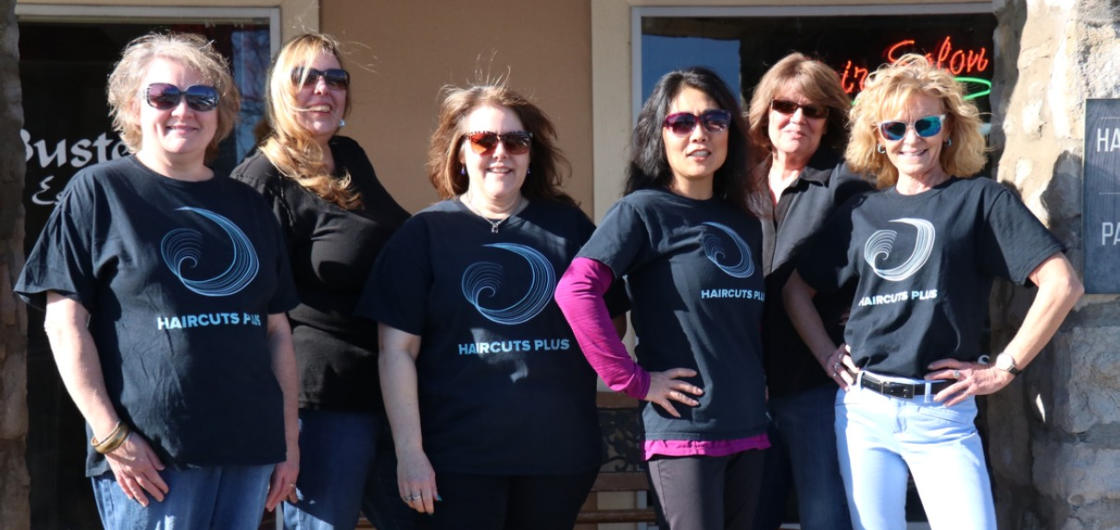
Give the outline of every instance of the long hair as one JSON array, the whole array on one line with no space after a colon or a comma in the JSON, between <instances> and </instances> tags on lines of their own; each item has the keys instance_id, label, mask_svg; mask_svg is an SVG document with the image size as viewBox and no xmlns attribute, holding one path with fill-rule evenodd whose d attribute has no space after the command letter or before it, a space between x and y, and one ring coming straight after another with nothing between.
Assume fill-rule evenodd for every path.
<instances>
[{"instance_id":1,"label":"long hair","mask_svg":"<svg viewBox=\"0 0 1120 530\"><path fill-rule=\"evenodd\" d=\"M496 84L477 85L464 88L448 86L443 87L437 127L430 140L427 161L429 179L441 198L446 199L465 193L469 186L469 179L458 157L468 131L464 130L465 118L478 107L488 105L509 109L516 114L524 127L532 136L528 171L520 191L529 200L545 200L575 206L575 201L561 190L562 181L570 175L570 165L555 144L555 128L545 113L527 99L501 82Z\"/></svg>"},{"instance_id":2,"label":"long hair","mask_svg":"<svg viewBox=\"0 0 1120 530\"><path fill-rule=\"evenodd\" d=\"M940 101L946 115L945 123L951 143L940 150L939 163L949 175L966 178L975 176L986 164L985 141L980 131L981 123L978 110L974 104L964 99L965 93L963 88L948 71L935 67L922 55L906 54L893 64L883 66L869 75L864 89L857 98L850 115L851 135L845 157L852 169L860 173L876 175L878 188L892 187L898 180L898 171L886 155L877 151L879 141L878 122L898 117L912 95L927 95Z\"/></svg>"},{"instance_id":3,"label":"long hair","mask_svg":"<svg viewBox=\"0 0 1120 530\"><path fill-rule=\"evenodd\" d=\"M351 188L351 176L347 173L340 178L333 177L326 164L324 149L300 123L297 117L301 110L296 100L300 87L293 83L291 73L294 68L311 64L319 54L330 53L342 64L342 56L339 43L327 34L309 33L295 37L283 46L271 67L265 99L266 121L260 135L263 139L259 150L282 174L316 195L345 209L352 210L362 207L360 195ZM346 92L344 115L349 113L351 102L348 88Z\"/></svg>"},{"instance_id":4,"label":"long hair","mask_svg":"<svg viewBox=\"0 0 1120 530\"><path fill-rule=\"evenodd\" d=\"M829 110L825 131L820 144L842 154L848 141L847 124L851 101L841 86L839 77L833 69L822 62L794 52L781 59L764 74L754 92L749 105L749 137L752 147L765 153L774 148L768 134L770 102L787 89L795 90L814 104L826 106Z\"/></svg>"},{"instance_id":5,"label":"long hair","mask_svg":"<svg viewBox=\"0 0 1120 530\"><path fill-rule=\"evenodd\" d=\"M662 132L662 126L672 102L684 87L698 89L711 97L721 109L729 112L732 118L728 129L727 158L714 175L713 191L715 197L725 199L744 211L753 211L748 205L751 197L757 196L759 185L749 177L746 129L738 101L724 82L710 69L695 66L670 72L660 78L639 114L631 139L631 154L625 190L626 194L645 188L668 188L672 180L672 172L668 162Z\"/></svg>"},{"instance_id":6,"label":"long hair","mask_svg":"<svg viewBox=\"0 0 1120 530\"><path fill-rule=\"evenodd\" d=\"M151 61L157 57L169 60L197 73L204 81L213 85L219 93L219 102L217 108L217 129L207 148L207 159L217 155L218 144L229 135L235 124L240 107L240 97L229 70L227 60L215 50L211 42L199 35L187 33L149 33L133 40L126 45L121 58L114 66L108 80L107 95L113 129L118 133L129 150L134 153L142 146L142 133L139 121L139 107L142 103L141 85Z\"/></svg>"}]
</instances>

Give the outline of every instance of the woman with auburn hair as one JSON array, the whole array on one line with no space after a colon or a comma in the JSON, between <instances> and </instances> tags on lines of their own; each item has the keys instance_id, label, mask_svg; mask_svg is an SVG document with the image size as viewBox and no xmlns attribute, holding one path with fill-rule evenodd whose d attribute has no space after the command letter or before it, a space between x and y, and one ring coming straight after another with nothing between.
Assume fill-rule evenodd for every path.
<instances>
[{"instance_id":1,"label":"woman with auburn hair","mask_svg":"<svg viewBox=\"0 0 1120 530\"><path fill-rule=\"evenodd\" d=\"M987 178L971 178L983 168L985 158L978 111L949 72L937 68L921 55L909 54L872 74L851 112L852 133L846 157L854 170L877 175L880 191L847 203L833 216L803 257L784 290L785 303L800 334L833 378L843 382L835 402L839 461L854 527L861 529L904 528L907 474L913 475L932 528L996 529L995 513L981 440L974 425L977 395L993 394L1009 384L1048 342L1084 290L1058 242L1010 190ZM998 355L989 356L982 338L991 285L996 276L1039 288L1018 332ZM849 281L857 283L854 301L840 347L826 332L812 299L816 293L834 291Z\"/></svg>"},{"instance_id":2,"label":"woman with auburn hair","mask_svg":"<svg viewBox=\"0 0 1120 530\"><path fill-rule=\"evenodd\" d=\"M745 124L736 98L717 75L704 67L693 67L664 74L643 106L632 136L630 165L625 194L612 208L562 278L556 296L589 361L610 388L643 401L644 453L660 505L671 530L753 529L763 467L763 450L768 446L760 331L764 294L759 253L761 237L759 222L747 206L759 187L749 177ZM610 326L601 294L625 277L632 304L632 319L637 337L634 362Z\"/></svg>"},{"instance_id":3,"label":"woman with auburn hair","mask_svg":"<svg viewBox=\"0 0 1120 530\"><path fill-rule=\"evenodd\" d=\"M429 178L443 200L417 213L396 233L378 259L358 307L359 313L379 322L381 385L397 451L399 495L414 510L432 516L418 519L423 527L442 529L571 529L598 471L601 455L594 377L552 297L558 276L593 231L592 222L559 187L567 164L556 147L554 126L539 108L503 84L445 89L428 159Z\"/></svg>"},{"instance_id":4,"label":"woman with auburn hair","mask_svg":"<svg viewBox=\"0 0 1120 530\"><path fill-rule=\"evenodd\" d=\"M28 260L15 289L27 302L46 308L45 327L63 382L85 420L90 437L86 467L104 528L256 528L264 509L272 509L285 498L294 499L299 463L295 364L286 312L298 303L282 238L267 205L253 190L206 167L208 156L232 129L240 101L226 62L207 40L196 34L150 34L129 42L109 79L109 102L114 125L133 155L84 168L68 183Z\"/></svg>"},{"instance_id":5,"label":"woman with auburn hair","mask_svg":"<svg viewBox=\"0 0 1120 530\"><path fill-rule=\"evenodd\" d=\"M377 454L393 454L377 447L387 424L377 383L377 331L353 313L366 276L383 245L409 215L384 189L363 149L352 139L338 134L350 105L350 75L343 67L339 43L327 35L313 33L296 36L281 49L270 72L266 102L267 120L261 147L234 170L233 177L255 187L269 202L283 230L301 303L289 312L300 379L299 414L301 425L299 441L304 470L297 485L298 502L283 505L286 529L353 529L362 510L378 528L390 529L406 523L395 512L407 513L391 495L387 504L378 503L377 472L380 466L392 466L392 460L377 459Z\"/></svg>"},{"instance_id":6,"label":"woman with auburn hair","mask_svg":"<svg viewBox=\"0 0 1120 530\"><path fill-rule=\"evenodd\" d=\"M808 530L851 528L838 467L833 423L836 382L830 380L797 334L782 303L781 290L796 265L796 257L836 208L851 196L870 190L872 186L846 169L841 156L847 141L847 114L851 105L835 71L824 63L793 52L777 62L763 75L751 99L748 136L755 151L765 156L754 168L755 177L768 185L767 215L762 215L763 241L762 261L767 293L763 319L763 347L771 421L771 447L767 452L764 480L770 486L762 490L756 526L771 530L781 525L790 478L796 491L800 526ZM814 299L831 337L839 341L852 295L851 287Z\"/></svg>"}]
</instances>

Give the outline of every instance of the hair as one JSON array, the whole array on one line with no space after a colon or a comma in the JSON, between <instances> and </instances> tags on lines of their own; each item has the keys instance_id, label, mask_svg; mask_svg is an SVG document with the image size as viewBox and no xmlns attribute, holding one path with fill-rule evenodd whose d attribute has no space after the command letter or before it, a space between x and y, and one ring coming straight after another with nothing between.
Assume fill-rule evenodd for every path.
<instances>
[{"instance_id":1,"label":"hair","mask_svg":"<svg viewBox=\"0 0 1120 530\"><path fill-rule=\"evenodd\" d=\"M459 156L466 134L472 131L464 130L466 117L480 106L489 105L508 109L514 112L524 127L532 136L528 171L520 191L527 199L550 201L575 206L576 202L561 190L562 181L570 175L570 164L555 144L556 133L553 124L541 109L500 81L494 84L475 85L465 88L446 86L442 88L437 128L431 137L427 160L427 169L430 181L443 200L465 193L469 186L469 180Z\"/></svg>"},{"instance_id":2,"label":"hair","mask_svg":"<svg viewBox=\"0 0 1120 530\"><path fill-rule=\"evenodd\" d=\"M310 65L319 54L330 53L343 65L339 42L327 35L318 33L307 33L289 40L281 49L271 67L265 97L266 119L258 133L261 139L260 151L280 173L316 195L345 209L352 210L362 207L361 197L351 186L351 177L348 172L340 178L334 177L326 165L324 149L296 118L301 110L296 100L300 87L292 82L291 71L296 67ZM344 116L348 114L351 106L350 91L346 90Z\"/></svg>"},{"instance_id":3,"label":"hair","mask_svg":"<svg viewBox=\"0 0 1120 530\"><path fill-rule=\"evenodd\" d=\"M822 62L794 52L781 59L764 74L755 89L748 108L749 136L752 147L764 152L773 148L768 129L770 105L772 100L788 89L794 89L814 104L823 105L829 109L825 131L820 144L842 154L847 142L847 123L851 100L841 86L839 77L833 69Z\"/></svg>"},{"instance_id":4,"label":"hair","mask_svg":"<svg viewBox=\"0 0 1120 530\"><path fill-rule=\"evenodd\" d=\"M240 97L229 71L228 62L214 48L211 42L199 35L187 33L150 33L133 40L124 47L121 59L115 64L108 80L107 93L113 129L117 132L128 149L135 154L142 146L142 133L139 121L139 106L142 102L141 85L151 61L157 57L169 60L197 73L205 82L213 85L219 94L217 129L207 149L207 159L217 154L218 144L229 135L235 124L240 107Z\"/></svg>"},{"instance_id":5,"label":"hair","mask_svg":"<svg viewBox=\"0 0 1120 530\"><path fill-rule=\"evenodd\" d=\"M908 99L916 95L930 96L939 100L946 115L945 124L951 143L941 149L939 161L944 170L951 175L966 178L976 175L986 164L985 141L980 130L981 122L978 110L974 104L964 99L964 89L948 71L936 67L922 55L906 54L893 64L883 66L868 76L864 90L857 98L850 115L851 137L845 155L852 169L860 173L876 175L878 188L891 187L897 182L898 172L886 155L877 151L879 144L878 122L897 117L897 113L903 110Z\"/></svg>"},{"instance_id":6,"label":"hair","mask_svg":"<svg viewBox=\"0 0 1120 530\"><path fill-rule=\"evenodd\" d=\"M668 188L672 180L672 172L668 162L662 132L663 124L671 104L683 88L693 88L703 92L713 99L720 108L729 112L732 118L728 130L727 159L714 175L713 192L715 197L727 200L740 209L751 212L749 205L759 189L758 183L749 177L746 129L738 101L724 82L710 69L695 66L670 72L660 78L639 114L631 139L631 154L625 190L626 194L645 188Z\"/></svg>"}]
</instances>

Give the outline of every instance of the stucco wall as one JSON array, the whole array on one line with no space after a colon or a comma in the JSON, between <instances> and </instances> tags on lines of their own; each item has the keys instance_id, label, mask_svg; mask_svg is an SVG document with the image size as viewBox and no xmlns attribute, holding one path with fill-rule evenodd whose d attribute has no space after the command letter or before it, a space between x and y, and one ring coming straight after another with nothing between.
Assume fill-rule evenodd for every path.
<instances>
[{"instance_id":1,"label":"stucco wall","mask_svg":"<svg viewBox=\"0 0 1120 530\"><path fill-rule=\"evenodd\" d=\"M572 165L572 177L565 188L590 213L591 205L591 159L590 18L588 0L526 0L498 5L463 2L432 2L424 10L409 2L370 2L363 0L321 0L321 29L342 40L350 52L347 66L353 75L352 113L343 132L361 142L389 191L411 212L437 200L423 171L429 136L435 127L439 88L446 84L462 85L489 76L509 76L511 86L530 98L550 116L557 129L559 145Z\"/></svg>"}]
</instances>

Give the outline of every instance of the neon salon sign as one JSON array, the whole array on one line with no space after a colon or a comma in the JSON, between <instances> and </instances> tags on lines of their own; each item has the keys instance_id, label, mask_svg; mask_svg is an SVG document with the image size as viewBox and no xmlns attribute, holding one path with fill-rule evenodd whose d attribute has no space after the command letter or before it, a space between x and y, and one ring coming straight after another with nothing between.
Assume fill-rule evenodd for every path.
<instances>
[{"instance_id":1,"label":"neon salon sign","mask_svg":"<svg viewBox=\"0 0 1120 530\"><path fill-rule=\"evenodd\" d=\"M974 49L962 49L954 47L950 36L944 36L934 52L925 54L926 58L937 67L946 69L957 76L957 80L970 85L978 85L979 90L970 92L968 100L990 93L991 82L978 76L990 69L989 51L985 46ZM847 93L852 94L862 90L870 70L854 64L854 60L848 59L840 71L842 86ZM904 39L887 46L884 54L889 62L894 64L904 53L919 52L914 39Z\"/></svg>"}]
</instances>

